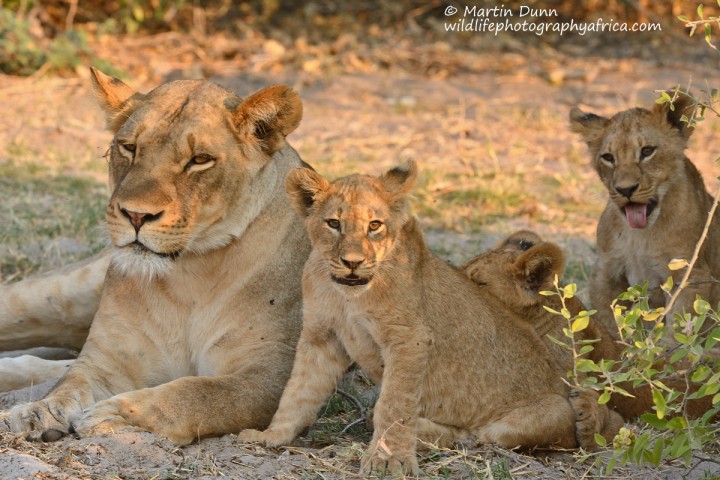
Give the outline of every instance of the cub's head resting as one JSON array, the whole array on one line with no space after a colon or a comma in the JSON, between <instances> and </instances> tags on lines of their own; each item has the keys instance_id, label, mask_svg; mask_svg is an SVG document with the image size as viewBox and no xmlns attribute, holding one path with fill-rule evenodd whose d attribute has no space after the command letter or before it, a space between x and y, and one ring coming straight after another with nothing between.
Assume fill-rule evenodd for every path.
<instances>
[{"instance_id":1,"label":"cub's head resting","mask_svg":"<svg viewBox=\"0 0 720 480\"><path fill-rule=\"evenodd\" d=\"M655 105L652 111L636 108L621 112L609 119L574 108L570 112L570 129L580 134L589 147L593 166L606 186L611 200L618 208L618 213L623 214L630 228L644 228L655 222L662 207L662 200L674 176L684 168L684 150L692 131L683 117L690 118L695 106L690 96L673 90L666 92L672 97L676 95L672 109L669 103Z\"/></svg>"},{"instance_id":2,"label":"cub's head resting","mask_svg":"<svg viewBox=\"0 0 720 480\"><path fill-rule=\"evenodd\" d=\"M111 239L117 250L112 265L127 275L141 276L149 279L166 275L182 255L199 254L222 247L243 234L249 223L270 200L278 175L270 158L285 146L285 137L297 127L302 117L302 105L298 95L287 86L268 87L244 99L221 87L207 81L176 81L165 84L146 94L136 93L121 81L92 69L93 86L106 115L108 128L115 134L108 153L111 196L106 211L107 223Z\"/></svg>"},{"instance_id":3,"label":"cub's head resting","mask_svg":"<svg viewBox=\"0 0 720 480\"><path fill-rule=\"evenodd\" d=\"M464 264L461 268L469 278L517 311L525 308L542 304L546 300L538 293L543 290L553 290L555 276L562 274L564 266L564 256L562 250L555 244L543 241L540 236L530 231L518 231L507 238L494 249L479 255Z\"/></svg>"},{"instance_id":4,"label":"cub's head resting","mask_svg":"<svg viewBox=\"0 0 720 480\"><path fill-rule=\"evenodd\" d=\"M377 272L383 268L383 262L391 253L398 235L406 223L412 218L408 201L408 193L412 189L417 173L415 162L409 162L403 166L395 168L378 177L363 175L352 175L330 183L319 174L308 168L295 169L286 178L286 189L296 209L304 219L314 250L322 256L326 277L346 292L358 293L370 287Z\"/></svg>"}]
</instances>

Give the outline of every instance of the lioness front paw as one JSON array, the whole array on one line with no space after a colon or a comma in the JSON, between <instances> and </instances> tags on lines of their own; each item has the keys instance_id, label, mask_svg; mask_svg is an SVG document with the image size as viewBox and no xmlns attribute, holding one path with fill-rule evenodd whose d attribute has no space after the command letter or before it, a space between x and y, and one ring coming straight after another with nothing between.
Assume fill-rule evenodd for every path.
<instances>
[{"instance_id":1,"label":"lioness front paw","mask_svg":"<svg viewBox=\"0 0 720 480\"><path fill-rule=\"evenodd\" d=\"M69 433L70 418L81 410L79 403L73 399L55 398L50 398L26 404L15 406L0 417L0 430L26 434L26 439L33 441L41 440L49 442L58 440Z\"/></svg>"},{"instance_id":2,"label":"lioness front paw","mask_svg":"<svg viewBox=\"0 0 720 480\"><path fill-rule=\"evenodd\" d=\"M366 475L372 474L409 475L418 476L419 472L419 468L416 456L414 452L402 454L398 452L394 452L389 448L383 445L372 445L364 457L361 463L361 474Z\"/></svg>"},{"instance_id":3,"label":"lioness front paw","mask_svg":"<svg viewBox=\"0 0 720 480\"><path fill-rule=\"evenodd\" d=\"M598 447L595 437L595 433L600 433L600 428L599 407L607 408L598 404L598 394L594 391L575 388L570 391L569 400L575 414L576 436L578 446L586 450L592 450Z\"/></svg>"},{"instance_id":4,"label":"lioness front paw","mask_svg":"<svg viewBox=\"0 0 720 480\"><path fill-rule=\"evenodd\" d=\"M255 442L262 443L269 447L276 447L290 444L294 437L286 433L273 429L266 429L265 431L261 431L252 429L247 429L240 432L238 435L239 440L244 443L250 443Z\"/></svg>"}]
</instances>

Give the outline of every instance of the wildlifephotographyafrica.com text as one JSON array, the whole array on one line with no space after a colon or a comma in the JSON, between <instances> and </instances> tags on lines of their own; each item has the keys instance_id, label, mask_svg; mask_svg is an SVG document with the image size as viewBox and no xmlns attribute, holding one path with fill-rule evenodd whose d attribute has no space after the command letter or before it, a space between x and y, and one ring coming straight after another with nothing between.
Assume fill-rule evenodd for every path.
<instances>
[{"instance_id":1,"label":"wildlifephotographyafrica.com text","mask_svg":"<svg viewBox=\"0 0 720 480\"><path fill-rule=\"evenodd\" d=\"M577 22L573 19L566 21L552 21L547 19L558 18L557 9L544 9L527 6L521 6L516 11L502 5L493 7L465 6L459 8L449 4L445 9L446 20L444 25L446 32L488 32L497 35L503 32L529 32L541 35L550 32L565 34L573 34L584 35L588 33L619 32L646 32L662 30L660 23L627 23L613 19L605 20L600 18L593 22Z\"/></svg>"}]
</instances>

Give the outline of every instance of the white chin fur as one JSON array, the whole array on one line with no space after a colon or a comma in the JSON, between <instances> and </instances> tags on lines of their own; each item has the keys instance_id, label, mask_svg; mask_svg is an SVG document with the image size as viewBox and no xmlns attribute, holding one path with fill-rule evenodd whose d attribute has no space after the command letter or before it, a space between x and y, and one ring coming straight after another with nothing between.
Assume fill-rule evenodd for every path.
<instances>
[{"instance_id":1,"label":"white chin fur","mask_svg":"<svg viewBox=\"0 0 720 480\"><path fill-rule=\"evenodd\" d=\"M115 251L112 259L111 266L125 276L139 279L148 282L157 279L163 278L170 274L174 267L174 261L169 258L163 257L147 251L141 252L131 248L122 248Z\"/></svg>"}]
</instances>

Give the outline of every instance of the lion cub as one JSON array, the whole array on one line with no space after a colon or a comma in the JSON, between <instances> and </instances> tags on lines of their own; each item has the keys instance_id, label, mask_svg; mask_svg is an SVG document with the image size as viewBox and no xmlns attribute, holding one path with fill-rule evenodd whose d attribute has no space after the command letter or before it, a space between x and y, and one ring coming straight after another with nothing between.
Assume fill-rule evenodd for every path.
<instances>
[{"instance_id":1,"label":"lion cub","mask_svg":"<svg viewBox=\"0 0 720 480\"><path fill-rule=\"evenodd\" d=\"M592 272L590 287L591 301L601 320L614 331L613 315L609 307L612 301L630 286L647 282L650 306L654 308L666 305L667 298L660 287L671 275L677 285L685 270L671 271L667 266L673 258L690 259L705 224L712 200L697 169L683 153L693 129L680 119L684 115L690 118L694 105L690 97L680 92L672 110L668 104L656 105L652 111L636 108L621 112L608 119L573 108L570 113L571 130L580 134L589 147L593 166L608 190L609 200L597 226L597 243L598 257ZM720 210L714 219L690 278L690 284L683 292L667 318L672 318L674 313L690 310L697 294L716 305L720 298Z\"/></svg>"},{"instance_id":2,"label":"lion cub","mask_svg":"<svg viewBox=\"0 0 720 480\"><path fill-rule=\"evenodd\" d=\"M418 472L415 439L445 443L475 434L480 443L495 443L505 447L542 446L576 447L575 418L565 387L542 340L532 328L457 269L430 253L416 219L411 215L408 196L417 173L413 162L377 177L353 175L331 183L310 169L294 169L285 184L298 212L304 217L313 247L303 273L304 322L292 374L270 427L266 431L245 430L239 435L242 441L261 441L270 446L288 444L303 429L314 422L318 411L353 360L382 385L374 413L374 436L362 463L362 471Z\"/></svg>"}]
</instances>

